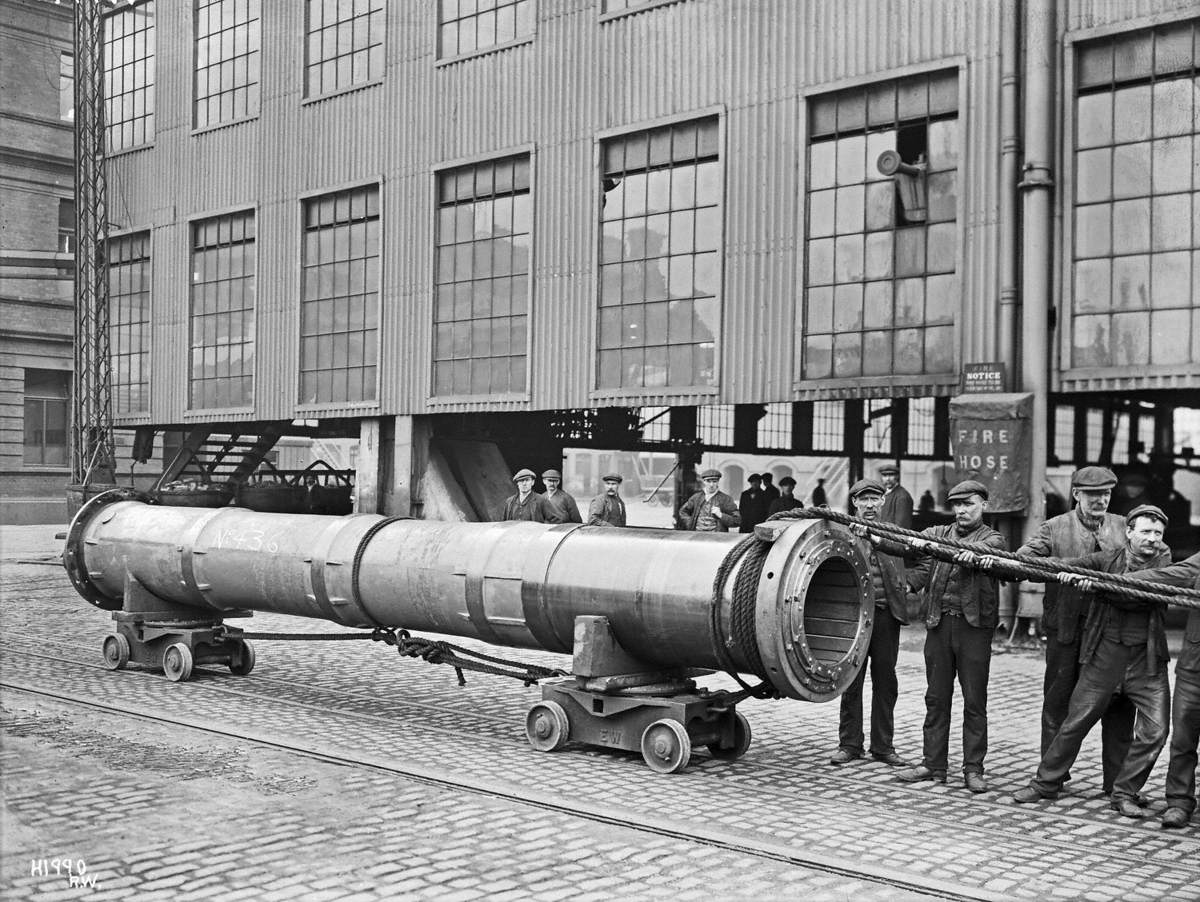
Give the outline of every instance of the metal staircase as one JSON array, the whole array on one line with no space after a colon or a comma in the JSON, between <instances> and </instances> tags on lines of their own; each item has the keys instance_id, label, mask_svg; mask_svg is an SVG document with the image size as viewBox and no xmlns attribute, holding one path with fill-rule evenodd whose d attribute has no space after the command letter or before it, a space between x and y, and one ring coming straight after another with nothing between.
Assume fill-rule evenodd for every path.
<instances>
[{"instance_id":1,"label":"metal staircase","mask_svg":"<svg viewBox=\"0 0 1200 902\"><path fill-rule=\"evenodd\" d=\"M224 485L235 491L260 466L282 435L286 424L282 422L244 424L254 430L249 432L235 431L227 425L215 427L209 424L194 427L155 485L156 490L178 480L193 480L202 484Z\"/></svg>"}]
</instances>

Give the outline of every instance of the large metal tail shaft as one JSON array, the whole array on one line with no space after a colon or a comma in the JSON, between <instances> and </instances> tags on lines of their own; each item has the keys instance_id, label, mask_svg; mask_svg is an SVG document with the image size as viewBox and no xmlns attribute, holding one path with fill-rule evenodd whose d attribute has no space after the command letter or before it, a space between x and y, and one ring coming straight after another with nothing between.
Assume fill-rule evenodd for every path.
<instances>
[{"instance_id":1,"label":"large metal tail shaft","mask_svg":"<svg viewBox=\"0 0 1200 902\"><path fill-rule=\"evenodd\" d=\"M624 650L659 667L731 668L763 677L784 696L819 701L836 698L854 678L865 656L874 616L868 564L853 535L842 526L816 519L763 524L757 534L765 548L727 560L744 536L526 523L439 522L364 515L340 517L259 513L240 508L201 509L150 504L130 493L108 493L84 505L72 524L63 561L77 589L91 603L108 610L121 610L132 587L171 604L212 611L257 610L324 619L351 626L386 626L472 637L497 645L571 653L576 616L605 616Z\"/></svg>"}]
</instances>

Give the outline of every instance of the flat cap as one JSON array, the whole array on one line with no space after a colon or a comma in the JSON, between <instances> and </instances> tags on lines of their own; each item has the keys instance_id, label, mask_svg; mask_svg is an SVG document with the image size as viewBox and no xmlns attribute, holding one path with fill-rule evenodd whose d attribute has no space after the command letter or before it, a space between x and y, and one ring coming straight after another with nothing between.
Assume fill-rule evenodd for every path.
<instances>
[{"instance_id":1,"label":"flat cap","mask_svg":"<svg viewBox=\"0 0 1200 902\"><path fill-rule=\"evenodd\" d=\"M963 500L974 494L979 494L985 501L988 497L988 490L982 483L975 480L965 480L955 485L949 492L947 497L949 501Z\"/></svg>"},{"instance_id":2,"label":"flat cap","mask_svg":"<svg viewBox=\"0 0 1200 902\"><path fill-rule=\"evenodd\" d=\"M719 470L709 468L698 475L702 479L714 478L721 479L721 474Z\"/></svg>"},{"instance_id":3,"label":"flat cap","mask_svg":"<svg viewBox=\"0 0 1200 902\"><path fill-rule=\"evenodd\" d=\"M870 493L874 493L882 496L886 492L883 486L878 480L871 478L865 478L859 480L850 487L849 494L850 498L855 498L862 494Z\"/></svg>"},{"instance_id":4,"label":"flat cap","mask_svg":"<svg viewBox=\"0 0 1200 902\"><path fill-rule=\"evenodd\" d=\"M1107 468L1099 466L1087 466L1079 469L1072 475L1071 488L1092 489L1099 490L1116 486L1118 479L1114 472Z\"/></svg>"},{"instance_id":5,"label":"flat cap","mask_svg":"<svg viewBox=\"0 0 1200 902\"><path fill-rule=\"evenodd\" d=\"M883 475L894 474L898 475L900 471L898 465L891 463L886 463L878 468L878 474Z\"/></svg>"},{"instance_id":6,"label":"flat cap","mask_svg":"<svg viewBox=\"0 0 1200 902\"><path fill-rule=\"evenodd\" d=\"M547 469L541 474L543 478L552 478L561 480L562 477L560 471L556 469Z\"/></svg>"},{"instance_id":7,"label":"flat cap","mask_svg":"<svg viewBox=\"0 0 1200 902\"><path fill-rule=\"evenodd\" d=\"M1127 513L1126 520L1128 524L1132 524L1139 517L1151 517L1157 519L1163 524L1164 528L1170 524L1167 516L1161 508L1155 505L1147 504L1143 504L1135 507Z\"/></svg>"},{"instance_id":8,"label":"flat cap","mask_svg":"<svg viewBox=\"0 0 1200 902\"><path fill-rule=\"evenodd\" d=\"M614 472L606 474L602 477L602 482L614 482L619 483L623 482L623 477L619 474Z\"/></svg>"},{"instance_id":9,"label":"flat cap","mask_svg":"<svg viewBox=\"0 0 1200 902\"><path fill-rule=\"evenodd\" d=\"M795 479L790 476L785 476L779 480L779 485L782 486L788 485L793 486L797 484Z\"/></svg>"},{"instance_id":10,"label":"flat cap","mask_svg":"<svg viewBox=\"0 0 1200 902\"><path fill-rule=\"evenodd\" d=\"M527 468L522 468L515 473L513 477L513 482L516 482L524 478L536 479L536 474L531 470Z\"/></svg>"}]
</instances>

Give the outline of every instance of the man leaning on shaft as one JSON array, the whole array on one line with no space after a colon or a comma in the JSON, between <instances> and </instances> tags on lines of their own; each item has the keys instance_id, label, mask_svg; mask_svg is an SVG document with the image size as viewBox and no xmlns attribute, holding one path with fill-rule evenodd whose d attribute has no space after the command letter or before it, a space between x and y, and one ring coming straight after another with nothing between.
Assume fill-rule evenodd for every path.
<instances>
[{"instance_id":1,"label":"man leaning on shaft","mask_svg":"<svg viewBox=\"0 0 1200 902\"><path fill-rule=\"evenodd\" d=\"M869 541L861 543L868 557L874 607L874 622L868 653L872 690L869 752L872 758L895 767L908 766L893 748L894 710L898 695L896 670L901 626L907 624L904 558L880 554ZM841 765L863 757L864 740L862 700L867 667L864 663L857 676L840 698L839 747L830 759L830 764ZM852 486L849 494L856 516L867 521L877 521L884 497L884 485L873 479L861 479ZM867 526L856 523L850 528L861 538L868 538Z\"/></svg>"},{"instance_id":2,"label":"man leaning on shaft","mask_svg":"<svg viewBox=\"0 0 1200 902\"><path fill-rule=\"evenodd\" d=\"M1088 607L1081 638L1079 675L1062 724L1043 755L1036 774L1028 786L1017 791L1012 798L1019 803L1056 798L1088 732L1105 713L1114 694L1126 696L1136 709L1136 728L1112 787L1111 806L1125 817L1144 817L1142 789L1164 744L1170 715L1170 694L1167 672L1168 655L1164 623L1165 604L1107 595ZM1065 561L1083 568L1118 574L1144 571L1170 562L1161 540L1168 520L1161 508L1143 504L1128 513L1126 532L1127 547L1112 551L1100 551ZM1059 581L1089 589L1090 581L1069 572L1058 575Z\"/></svg>"},{"instance_id":3,"label":"man leaning on shaft","mask_svg":"<svg viewBox=\"0 0 1200 902\"><path fill-rule=\"evenodd\" d=\"M1071 479L1071 495L1076 505L1074 509L1045 521L1017 553L1037 557L1073 558L1098 552L1116 552L1126 546L1126 518L1107 512L1117 477L1111 470L1098 466L1087 466L1076 470ZM1042 623L1046 638L1040 754L1045 755L1067 714L1069 704L1080 673L1080 644L1091 598L1073 585L1049 583L1045 589ZM1134 707L1124 695L1116 695L1101 716L1103 792L1110 793L1131 741L1134 722Z\"/></svg>"}]
</instances>

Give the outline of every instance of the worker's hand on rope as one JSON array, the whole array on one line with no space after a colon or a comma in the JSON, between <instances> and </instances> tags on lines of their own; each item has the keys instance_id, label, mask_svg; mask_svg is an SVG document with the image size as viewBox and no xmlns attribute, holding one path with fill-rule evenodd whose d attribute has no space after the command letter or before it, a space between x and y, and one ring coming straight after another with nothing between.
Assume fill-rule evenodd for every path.
<instances>
[{"instance_id":1,"label":"worker's hand on rope","mask_svg":"<svg viewBox=\"0 0 1200 902\"><path fill-rule=\"evenodd\" d=\"M861 523L854 522L849 524L851 532L862 539L874 540L866 525Z\"/></svg>"},{"instance_id":2,"label":"worker's hand on rope","mask_svg":"<svg viewBox=\"0 0 1200 902\"><path fill-rule=\"evenodd\" d=\"M1062 584L1074 587L1084 592L1095 592L1098 586L1094 580L1081 574L1069 573L1064 572L1058 574L1058 581Z\"/></svg>"},{"instance_id":3,"label":"worker's hand on rope","mask_svg":"<svg viewBox=\"0 0 1200 902\"><path fill-rule=\"evenodd\" d=\"M975 567L979 561L979 557L975 552L968 550L962 550L955 554L953 558L953 562L960 565L970 567Z\"/></svg>"},{"instance_id":4,"label":"worker's hand on rope","mask_svg":"<svg viewBox=\"0 0 1200 902\"><path fill-rule=\"evenodd\" d=\"M906 538L908 543L914 550L926 551L933 545L930 541L926 539L915 537Z\"/></svg>"},{"instance_id":5,"label":"worker's hand on rope","mask_svg":"<svg viewBox=\"0 0 1200 902\"><path fill-rule=\"evenodd\" d=\"M989 571L996 567L1000 563L1000 559L994 555L984 554L979 557L977 564L978 569Z\"/></svg>"}]
</instances>

